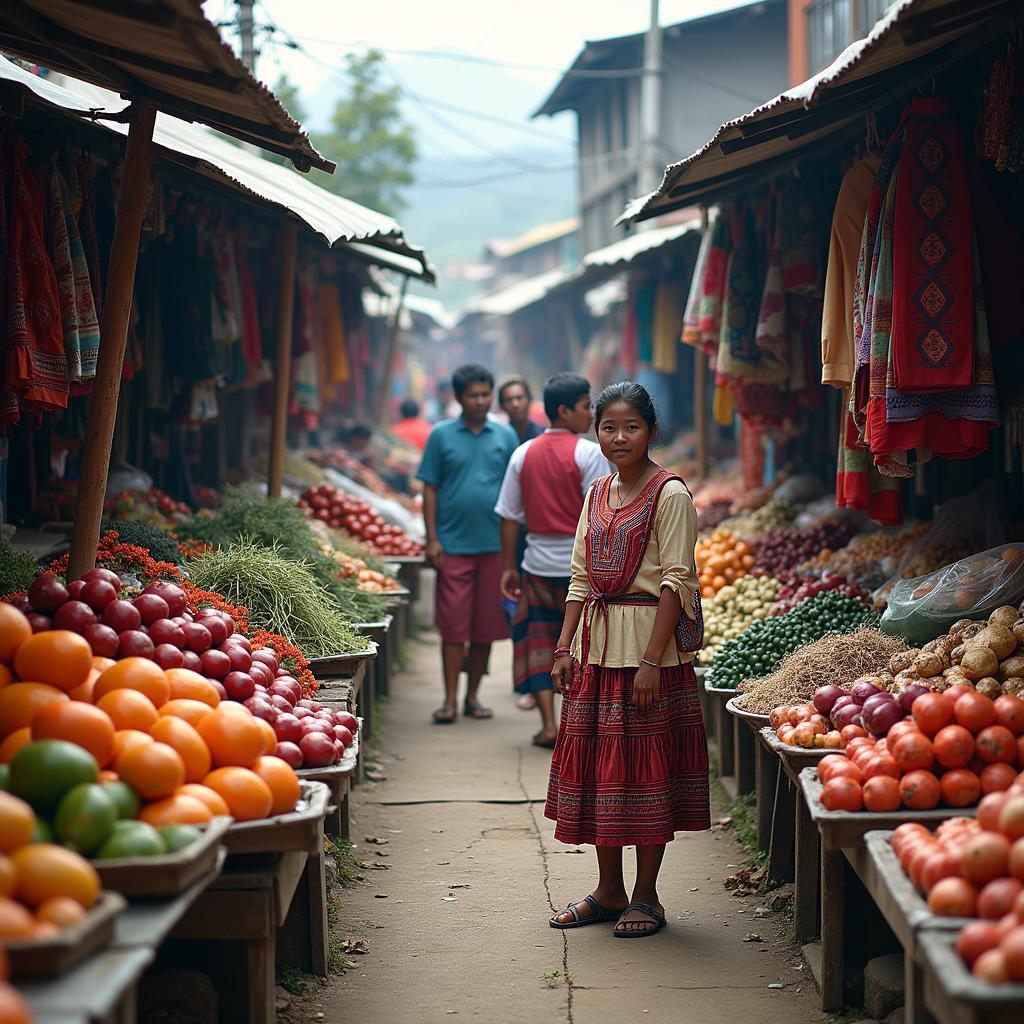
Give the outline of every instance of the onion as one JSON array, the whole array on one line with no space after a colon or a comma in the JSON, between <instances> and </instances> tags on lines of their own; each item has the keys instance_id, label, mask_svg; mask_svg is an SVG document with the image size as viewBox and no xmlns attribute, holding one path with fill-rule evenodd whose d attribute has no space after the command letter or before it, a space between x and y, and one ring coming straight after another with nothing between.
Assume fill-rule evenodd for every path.
<instances>
[{"instance_id":1,"label":"onion","mask_svg":"<svg viewBox=\"0 0 1024 1024\"><path fill-rule=\"evenodd\" d=\"M867 698L861 709L865 712L884 703L897 703L896 697L892 694L886 691L881 691Z\"/></svg>"},{"instance_id":2,"label":"onion","mask_svg":"<svg viewBox=\"0 0 1024 1024\"><path fill-rule=\"evenodd\" d=\"M861 724L861 708L857 705L851 702L838 710L834 709L831 716L832 722L836 729L841 730L847 726L853 724L857 725Z\"/></svg>"},{"instance_id":3,"label":"onion","mask_svg":"<svg viewBox=\"0 0 1024 1024\"><path fill-rule=\"evenodd\" d=\"M851 695L855 704L863 706L864 702L870 697L880 692L878 688L873 683L863 680L854 685L851 691Z\"/></svg>"},{"instance_id":4,"label":"onion","mask_svg":"<svg viewBox=\"0 0 1024 1024\"><path fill-rule=\"evenodd\" d=\"M917 683L909 683L901 689L898 695L898 701L904 712L908 714L911 712L913 704L919 696L929 692L928 688L921 684Z\"/></svg>"},{"instance_id":5,"label":"onion","mask_svg":"<svg viewBox=\"0 0 1024 1024\"><path fill-rule=\"evenodd\" d=\"M818 688L815 692L813 699L814 706L818 712L824 715L828 715L839 698L846 695L844 691L838 686L833 684L829 684Z\"/></svg>"},{"instance_id":6,"label":"onion","mask_svg":"<svg viewBox=\"0 0 1024 1024\"><path fill-rule=\"evenodd\" d=\"M875 736L885 736L896 723L904 719L905 715L903 710L895 700L879 701L869 709L865 707L863 714L863 721L864 727Z\"/></svg>"}]
</instances>

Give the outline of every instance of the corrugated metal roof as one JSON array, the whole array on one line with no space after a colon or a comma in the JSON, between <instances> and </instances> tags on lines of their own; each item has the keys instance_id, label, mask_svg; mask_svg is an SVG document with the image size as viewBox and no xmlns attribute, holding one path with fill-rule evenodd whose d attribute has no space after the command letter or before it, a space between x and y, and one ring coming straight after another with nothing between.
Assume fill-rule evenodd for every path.
<instances>
[{"instance_id":1,"label":"corrugated metal roof","mask_svg":"<svg viewBox=\"0 0 1024 1024\"><path fill-rule=\"evenodd\" d=\"M559 221L542 223L532 227L512 240L493 239L487 243L487 248L500 258L507 258L535 247L575 233L579 227L579 218L571 217Z\"/></svg>"},{"instance_id":2,"label":"corrugated metal roof","mask_svg":"<svg viewBox=\"0 0 1024 1024\"><path fill-rule=\"evenodd\" d=\"M328 245L362 243L353 253L361 258L432 282L435 274L422 250L405 241L401 226L396 220L329 192L290 167L263 158L208 131L161 112L157 115L153 138L159 154L187 165L191 170L253 198L274 205L301 220ZM104 88L68 79L65 83L38 77L7 60L0 60L0 78L17 86L47 104L91 120L97 113L114 114L126 108L126 102ZM98 127L126 136L128 126L118 121L96 120Z\"/></svg>"},{"instance_id":3,"label":"corrugated metal roof","mask_svg":"<svg viewBox=\"0 0 1024 1024\"><path fill-rule=\"evenodd\" d=\"M700 230L701 218L695 217L679 223L637 232L610 245L587 253L582 260L585 267L616 268L627 265L639 256L659 249L682 237L690 231Z\"/></svg>"},{"instance_id":4,"label":"corrugated metal roof","mask_svg":"<svg viewBox=\"0 0 1024 1024\"><path fill-rule=\"evenodd\" d=\"M264 149L287 156L303 171L314 165L330 171L335 167L315 150L305 132L266 86L258 81L221 38L217 28L203 14L199 0L5 0L0 6L0 49L127 96L152 97L158 109L205 124Z\"/></svg>"},{"instance_id":5,"label":"corrugated metal roof","mask_svg":"<svg viewBox=\"0 0 1024 1024\"><path fill-rule=\"evenodd\" d=\"M600 77L601 72L633 71L638 78L642 69L644 31L627 35L597 40L588 40L573 62L556 84L553 90L531 117L550 116L565 110L575 109L582 93L586 91L588 83ZM694 17L662 28L663 34L670 35L708 26L725 19L733 17L749 8L764 7L785 2L785 0L740 0L726 9Z\"/></svg>"},{"instance_id":6,"label":"corrugated metal roof","mask_svg":"<svg viewBox=\"0 0 1024 1024\"><path fill-rule=\"evenodd\" d=\"M850 45L831 65L813 77L726 124L701 149L667 168L660 188L629 203L618 223L649 218L700 200L712 200L747 177L762 173L772 164L809 151L836 132L863 120L865 112L878 108L923 77L931 77L940 61L953 60L995 37L1008 17L1021 11L1021 0L899 0L876 24L867 37Z\"/></svg>"},{"instance_id":7,"label":"corrugated metal roof","mask_svg":"<svg viewBox=\"0 0 1024 1024\"><path fill-rule=\"evenodd\" d=\"M575 278L579 271L571 271L561 268L523 279L509 286L476 299L467 304L463 309L460 319L465 320L473 316L485 315L494 316L507 316L521 311L544 299L560 286Z\"/></svg>"}]
</instances>

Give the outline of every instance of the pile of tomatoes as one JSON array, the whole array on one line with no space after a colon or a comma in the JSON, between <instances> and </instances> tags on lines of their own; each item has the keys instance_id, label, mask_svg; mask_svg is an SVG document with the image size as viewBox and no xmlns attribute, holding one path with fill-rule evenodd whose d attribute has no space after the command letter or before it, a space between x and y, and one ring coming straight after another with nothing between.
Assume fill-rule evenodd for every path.
<instances>
[{"instance_id":1,"label":"pile of tomatoes","mask_svg":"<svg viewBox=\"0 0 1024 1024\"><path fill-rule=\"evenodd\" d=\"M330 485L325 484L307 489L298 503L299 507L332 528L342 530L374 551L378 555L396 557L415 557L423 554L423 545L409 537L400 527L388 523L365 501L348 495L344 492Z\"/></svg>"},{"instance_id":2,"label":"pile of tomatoes","mask_svg":"<svg viewBox=\"0 0 1024 1024\"><path fill-rule=\"evenodd\" d=\"M727 585L745 576L753 570L755 562L750 546L743 540L727 530L717 529L705 540L700 541L695 548L695 561L699 576L702 598L710 598Z\"/></svg>"},{"instance_id":3,"label":"pile of tomatoes","mask_svg":"<svg viewBox=\"0 0 1024 1024\"><path fill-rule=\"evenodd\" d=\"M973 807L987 793L1006 791L1016 782L1024 764L1024 699L1005 694L994 701L966 686L956 685L943 692L928 692L914 700L910 717L896 723L882 739L854 735L846 744L846 755L827 755L818 765L818 775L823 784L821 799L827 810L893 812L902 806L914 810L930 810L942 804L954 808Z\"/></svg>"},{"instance_id":4,"label":"pile of tomatoes","mask_svg":"<svg viewBox=\"0 0 1024 1024\"><path fill-rule=\"evenodd\" d=\"M865 600L868 595L842 575L826 571L816 578L786 573L782 574L783 582L777 593L771 611L772 615L786 614L803 601L824 592L837 591L847 597Z\"/></svg>"},{"instance_id":5,"label":"pile of tomatoes","mask_svg":"<svg viewBox=\"0 0 1024 1024\"><path fill-rule=\"evenodd\" d=\"M993 983L1024 982L1024 779L1004 791L990 793L980 803L976 819L952 818L942 823L933 835L920 824L906 823L893 831L892 847L905 873L926 899L930 910L938 916L978 919L964 925L957 936L956 949L973 975Z\"/></svg>"}]
</instances>

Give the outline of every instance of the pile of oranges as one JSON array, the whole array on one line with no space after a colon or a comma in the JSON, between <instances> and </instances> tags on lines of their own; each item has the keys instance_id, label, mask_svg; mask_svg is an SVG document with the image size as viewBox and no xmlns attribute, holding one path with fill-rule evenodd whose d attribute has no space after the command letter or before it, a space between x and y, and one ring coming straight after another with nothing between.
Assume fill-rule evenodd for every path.
<instances>
[{"instance_id":1,"label":"pile of oranges","mask_svg":"<svg viewBox=\"0 0 1024 1024\"><path fill-rule=\"evenodd\" d=\"M726 586L749 574L755 566L755 558L748 544L728 530L718 529L696 544L695 559L703 599L711 598Z\"/></svg>"},{"instance_id":2,"label":"pile of oranges","mask_svg":"<svg viewBox=\"0 0 1024 1024\"><path fill-rule=\"evenodd\" d=\"M93 656L88 643L77 633L57 629L33 634L25 615L9 604L0 604L0 765L11 763L22 749L41 740L67 741L83 748L95 758L100 783L118 781L128 784L142 802L138 818L152 825L202 824L218 814L229 814L240 822L280 814L294 809L299 797L299 782L292 767L273 755L278 740L271 726L238 703L222 700L211 682L187 669L165 669L145 658L129 657L117 662Z\"/></svg>"}]
</instances>

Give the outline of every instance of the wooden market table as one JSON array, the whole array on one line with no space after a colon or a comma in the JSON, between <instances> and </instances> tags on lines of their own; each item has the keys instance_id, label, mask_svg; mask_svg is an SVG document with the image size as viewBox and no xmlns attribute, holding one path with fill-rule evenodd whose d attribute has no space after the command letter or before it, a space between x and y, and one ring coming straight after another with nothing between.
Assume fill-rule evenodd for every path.
<instances>
[{"instance_id":1,"label":"wooden market table","mask_svg":"<svg viewBox=\"0 0 1024 1024\"><path fill-rule=\"evenodd\" d=\"M733 724L725 709L727 702L739 692L734 689L720 689L711 685L711 672L704 676L703 684L708 704L711 732L715 736L718 774L720 781L733 800L737 797L737 789L735 779L735 749Z\"/></svg>"},{"instance_id":2,"label":"wooden market table","mask_svg":"<svg viewBox=\"0 0 1024 1024\"><path fill-rule=\"evenodd\" d=\"M821 785L815 768L809 766L800 772L799 781L809 813L819 832L821 845L820 909L821 915L821 961L819 982L822 1010L837 1010L843 1006L843 980L845 957L846 900L845 895L844 862L848 862L860 879L862 870L871 885L865 836L871 831L891 830L904 823L917 822L927 826L939 824L953 813L973 815L973 808L953 812L948 808L920 811L903 809L890 813L829 811L820 802Z\"/></svg>"},{"instance_id":3,"label":"wooden market table","mask_svg":"<svg viewBox=\"0 0 1024 1024\"><path fill-rule=\"evenodd\" d=\"M361 717L364 722L367 736L371 736L375 721L376 703L372 685L369 680L368 662L364 659L348 674L325 675L317 678L318 690L314 698L333 710L346 710Z\"/></svg>"},{"instance_id":4,"label":"wooden market table","mask_svg":"<svg viewBox=\"0 0 1024 1024\"><path fill-rule=\"evenodd\" d=\"M756 791L757 749L759 745L759 733L761 728L768 723L768 716L749 712L737 706L738 695L729 698L725 704L725 709L731 717L731 721L725 726L732 729L733 737L734 772L737 797Z\"/></svg>"},{"instance_id":5,"label":"wooden market table","mask_svg":"<svg viewBox=\"0 0 1024 1024\"><path fill-rule=\"evenodd\" d=\"M296 772L301 780L316 781L326 784L330 793L330 803L327 815L324 821L324 831L327 836L349 839L351 831L350 810L350 787L360 762L360 752L363 723L361 719L352 745L346 749L345 756L338 764L322 768L301 769Z\"/></svg>"},{"instance_id":6,"label":"wooden market table","mask_svg":"<svg viewBox=\"0 0 1024 1024\"><path fill-rule=\"evenodd\" d=\"M388 614L381 620L376 622L358 623L355 628L377 646L377 656L370 664L370 672L375 697L388 696L390 692L391 673L395 664L393 644L389 642L388 635L394 623L394 615Z\"/></svg>"}]
</instances>

